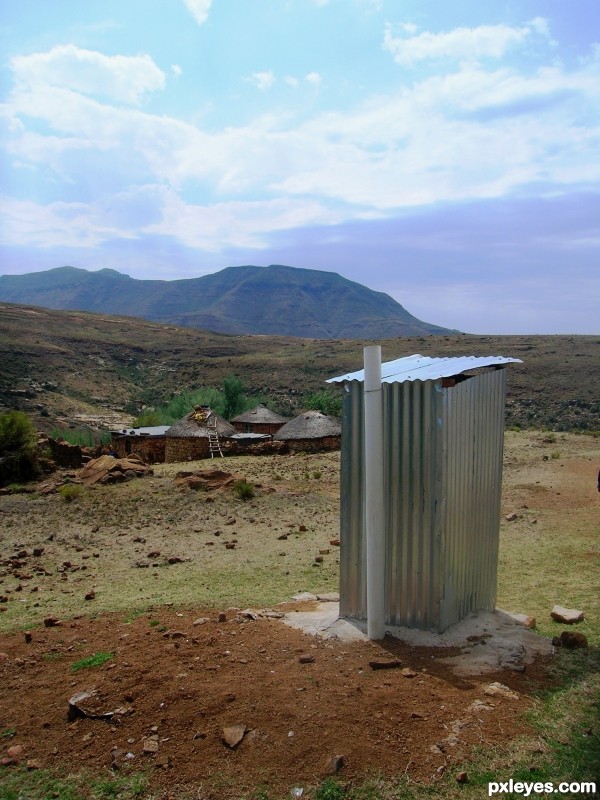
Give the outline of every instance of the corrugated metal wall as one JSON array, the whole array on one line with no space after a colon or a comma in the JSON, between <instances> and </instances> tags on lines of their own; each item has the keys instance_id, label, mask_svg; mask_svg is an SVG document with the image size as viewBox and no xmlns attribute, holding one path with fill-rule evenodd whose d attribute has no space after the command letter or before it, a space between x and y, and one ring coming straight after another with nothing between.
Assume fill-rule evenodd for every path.
<instances>
[{"instance_id":1,"label":"corrugated metal wall","mask_svg":"<svg viewBox=\"0 0 600 800\"><path fill-rule=\"evenodd\" d=\"M449 388L442 388L441 381L410 381L383 385L386 519L386 623L440 631L474 611L495 608L506 374L504 368L479 374ZM342 434L340 604L341 616L366 619L366 548L364 532L364 454L363 383L355 381L345 384Z\"/></svg>"}]
</instances>

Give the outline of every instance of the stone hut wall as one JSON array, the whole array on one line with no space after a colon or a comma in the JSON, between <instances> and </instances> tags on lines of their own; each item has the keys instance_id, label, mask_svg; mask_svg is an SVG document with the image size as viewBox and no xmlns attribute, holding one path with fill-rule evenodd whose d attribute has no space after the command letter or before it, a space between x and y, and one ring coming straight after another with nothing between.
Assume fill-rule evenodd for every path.
<instances>
[{"instance_id":1,"label":"stone hut wall","mask_svg":"<svg viewBox=\"0 0 600 800\"><path fill-rule=\"evenodd\" d=\"M316 439L289 439L283 440L288 447L289 452L305 452L309 453L338 450L341 450L341 435L336 436L324 437Z\"/></svg>"},{"instance_id":2,"label":"stone hut wall","mask_svg":"<svg viewBox=\"0 0 600 800\"><path fill-rule=\"evenodd\" d=\"M138 455L146 464L165 463L166 437L162 436L138 436L114 435L111 436L111 449L115 452L119 458L124 458L130 455Z\"/></svg>"},{"instance_id":3,"label":"stone hut wall","mask_svg":"<svg viewBox=\"0 0 600 800\"><path fill-rule=\"evenodd\" d=\"M180 462L210 458L209 441L207 437L166 437L165 459L166 463ZM223 440L220 440L221 446L223 449Z\"/></svg>"}]
</instances>

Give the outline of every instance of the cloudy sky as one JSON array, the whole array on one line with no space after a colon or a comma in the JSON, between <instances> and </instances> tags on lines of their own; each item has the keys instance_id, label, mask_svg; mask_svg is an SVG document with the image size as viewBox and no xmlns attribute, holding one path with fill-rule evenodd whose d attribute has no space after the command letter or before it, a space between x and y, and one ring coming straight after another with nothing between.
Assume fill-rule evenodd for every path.
<instances>
[{"instance_id":1,"label":"cloudy sky","mask_svg":"<svg viewBox=\"0 0 600 800\"><path fill-rule=\"evenodd\" d=\"M198 276L233 265L277 263L333 271L393 296L415 315L430 322L476 333L600 333L600 2L594 0L186 0L4 0L0 5L0 274L16 274L68 265L90 269L111 267L135 277L168 279Z\"/></svg>"}]
</instances>

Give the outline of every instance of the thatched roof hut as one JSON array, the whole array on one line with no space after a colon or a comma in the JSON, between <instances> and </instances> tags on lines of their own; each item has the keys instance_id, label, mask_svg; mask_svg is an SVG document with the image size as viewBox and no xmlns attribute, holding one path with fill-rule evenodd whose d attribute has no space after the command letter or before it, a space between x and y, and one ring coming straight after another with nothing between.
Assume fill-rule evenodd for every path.
<instances>
[{"instance_id":1,"label":"thatched roof hut","mask_svg":"<svg viewBox=\"0 0 600 800\"><path fill-rule=\"evenodd\" d=\"M269 409L260 403L259 405L254 408L244 412L232 419L232 424L238 423L273 424L284 424L291 420Z\"/></svg>"},{"instance_id":2,"label":"thatched roof hut","mask_svg":"<svg viewBox=\"0 0 600 800\"><path fill-rule=\"evenodd\" d=\"M216 428L219 439L228 439L237 434L236 429L227 421L213 412L209 407L200 406L170 427L166 433L166 440L165 461L168 463L201 459L216 455L222 455L220 446L215 440L211 441L209 434Z\"/></svg>"},{"instance_id":3,"label":"thatched roof hut","mask_svg":"<svg viewBox=\"0 0 600 800\"><path fill-rule=\"evenodd\" d=\"M325 415L318 411L312 410L301 414L282 427L273 439L287 442L291 449L339 449L341 440L341 427L339 422L333 418Z\"/></svg>"},{"instance_id":4,"label":"thatched roof hut","mask_svg":"<svg viewBox=\"0 0 600 800\"><path fill-rule=\"evenodd\" d=\"M231 422L238 431L248 433L259 433L273 435L277 433L281 427L289 421L289 418L284 417L274 412L262 405L258 406L235 417Z\"/></svg>"},{"instance_id":5,"label":"thatched roof hut","mask_svg":"<svg viewBox=\"0 0 600 800\"><path fill-rule=\"evenodd\" d=\"M229 437L236 434L236 429L228 421L214 413L210 408L204 407L199 407L185 416L184 418L170 427L166 433L167 438L208 438L209 434L208 425L216 423L217 432L220 437Z\"/></svg>"}]
</instances>

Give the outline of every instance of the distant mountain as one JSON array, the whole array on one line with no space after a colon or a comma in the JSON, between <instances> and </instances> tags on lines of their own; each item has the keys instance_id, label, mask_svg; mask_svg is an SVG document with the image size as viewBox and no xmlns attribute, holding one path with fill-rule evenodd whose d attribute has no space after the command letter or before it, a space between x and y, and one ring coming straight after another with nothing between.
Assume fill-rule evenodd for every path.
<instances>
[{"instance_id":1,"label":"distant mountain","mask_svg":"<svg viewBox=\"0 0 600 800\"><path fill-rule=\"evenodd\" d=\"M96 272L70 267L62 267L43 272L0 277L0 301L30 304L58 310L77 310L129 315L164 323L231 334L261 334L323 339L369 339L450 333L447 329L424 322L413 316L387 294L376 292L334 273L275 265L267 267L248 266L230 267L216 273L196 278L169 281L159 280L137 280L111 269L103 269Z\"/></svg>"}]
</instances>

